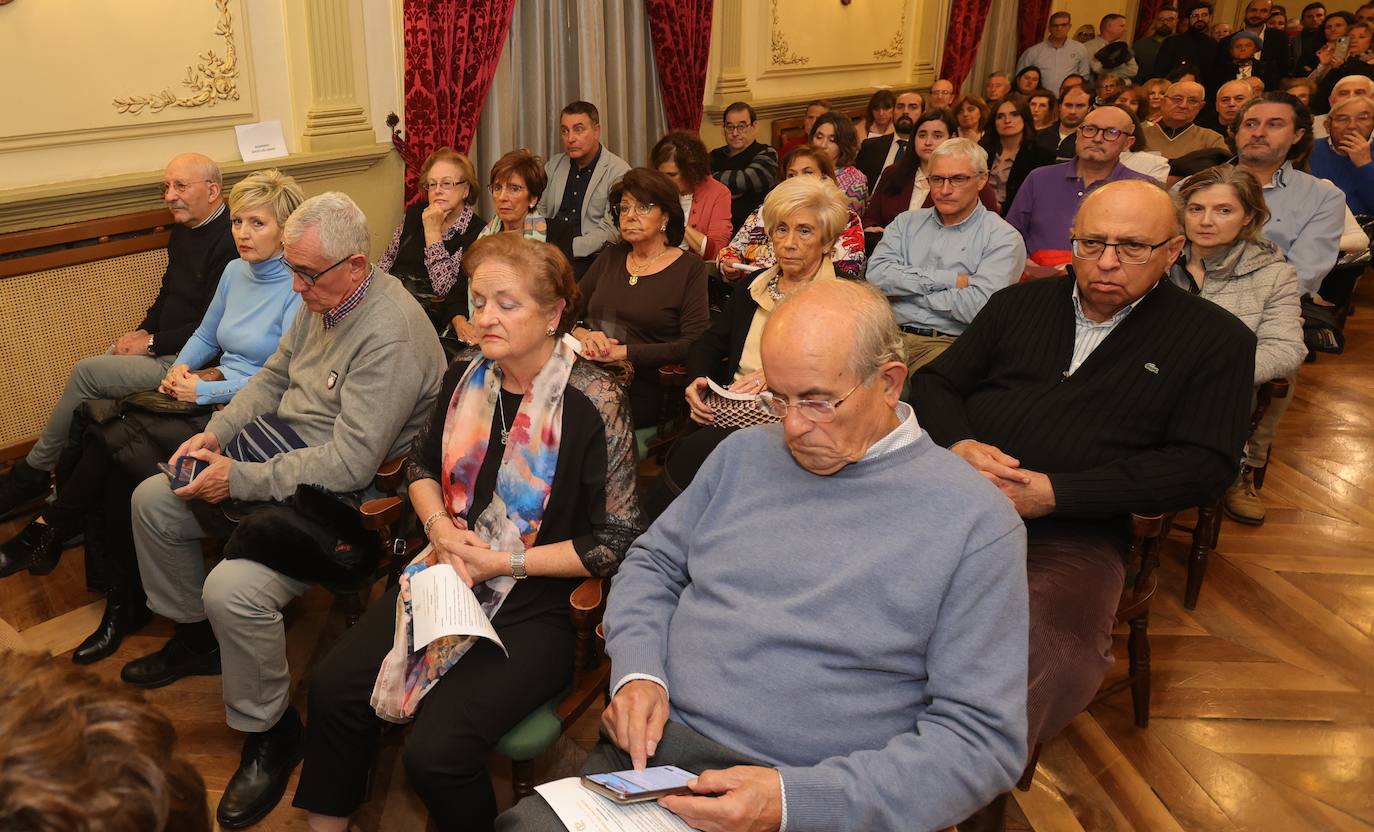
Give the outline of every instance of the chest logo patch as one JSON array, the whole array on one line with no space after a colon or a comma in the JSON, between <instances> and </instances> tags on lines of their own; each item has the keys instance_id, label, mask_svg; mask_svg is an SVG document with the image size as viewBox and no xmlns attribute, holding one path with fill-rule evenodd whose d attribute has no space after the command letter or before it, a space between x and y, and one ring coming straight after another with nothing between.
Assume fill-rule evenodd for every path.
<instances>
[{"instance_id":1,"label":"chest logo patch","mask_svg":"<svg viewBox=\"0 0 1374 832\"><path fill-rule=\"evenodd\" d=\"M1148 362L1144 365L1144 369L1153 374L1158 374L1159 370L1158 366L1152 362Z\"/></svg>"},{"instance_id":2,"label":"chest logo patch","mask_svg":"<svg viewBox=\"0 0 1374 832\"><path fill-rule=\"evenodd\" d=\"M333 390L337 383L339 375L338 375L337 371L331 371L327 377L326 386L327 390ZM1152 366L1151 364L1146 366Z\"/></svg>"}]
</instances>

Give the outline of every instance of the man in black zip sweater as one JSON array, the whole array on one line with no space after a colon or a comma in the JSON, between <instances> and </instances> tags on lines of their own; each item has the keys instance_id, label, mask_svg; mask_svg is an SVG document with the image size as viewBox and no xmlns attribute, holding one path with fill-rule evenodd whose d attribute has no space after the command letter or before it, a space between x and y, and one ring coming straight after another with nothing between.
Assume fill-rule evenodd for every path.
<instances>
[{"instance_id":1,"label":"man in black zip sweater","mask_svg":"<svg viewBox=\"0 0 1374 832\"><path fill-rule=\"evenodd\" d=\"M1167 192L1149 181L1120 181L1097 189L1083 201L1073 223L1073 272L1068 276L1016 285L996 293L951 348L912 377L911 400L921 424L936 441L962 457L1002 489L1027 523L1030 602L1029 747L1056 734L1088 704L1112 663L1111 634L1124 578L1125 515L1179 510L1213 500L1236 476L1248 427L1256 339L1231 313L1160 280L1185 245L1177 209Z\"/></svg>"}]
</instances>

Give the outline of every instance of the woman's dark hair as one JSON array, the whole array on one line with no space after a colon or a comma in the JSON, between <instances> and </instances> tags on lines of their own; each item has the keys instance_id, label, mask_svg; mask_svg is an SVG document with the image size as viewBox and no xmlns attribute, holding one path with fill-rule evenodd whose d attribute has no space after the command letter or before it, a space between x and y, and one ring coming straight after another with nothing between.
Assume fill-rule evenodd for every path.
<instances>
[{"instance_id":1,"label":"woman's dark hair","mask_svg":"<svg viewBox=\"0 0 1374 832\"><path fill-rule=\"evenodd\" d=\"M621 198L627 193L640 203L651 203L660 209L667 218L666 233L668 245L675 247L681 244L685 230L685 219L676 185L665 175L652 168L636 167L630 170L611 188L608 199L612 215L618 225L620 217L619 206Z\"/></svg>"},{"instance_id":2,"label":"woman's dark hair","mask_svg":"<svg viewBox=\"0 0 1374 832\"><path fill-rule=\"evenodd\" d=\"M551 310L560 300L565 301L558 328L559 333L570 332L577 318L581 297L573 269L566 256L557 246L513 233L499 233L480 238L466 250L463 260L464 271L473 276L480 266L489 260L503 263L530 280L530 294L540 306Z\"/></svg>"},{"instance_id":3,"label":"woman's dark hair","mask_svg":"<svg viewBox=\"0 0 1374 832\"><path fill-rule=\"evenodd\" d=\"M988 154L991 162L1001 150L1001 140L996 128L997 113L1009 104L1023 120L1021 143L1018 153L1030 143L1035 142L1036 132L1033 118L1030 113L1027 101L1024 97L1018 95L1005 98L998 102L989 120L983 136L983 145Z\"/></svg>"},{"instance_id":4,"label":"woman's dark hair","mask_svg":"<svg viewBox=\"0 0 1374 832\"><path fill-rule=\"evenodd\" d=\"M871 128L873 123L875 110L884 108L891 109L895 108L895 101L896 97L890 89L881 89L874 92L870 98L865 111L865 123L866 129Z\"/></svg>"},{"instance_id":5,"label":"woman's dark hair","mask_svg":"<svg viewBox=\"0 0 1374 832\"><path fill-rule=\"evenodd\" d=\"M939 107L925 112L917 119L913 127L910 147L910 152L903 153L891 167L879 178L885 195L894 196L901 192L907 183L913 180L920 165L920 161L915 150L915 138L922 125L929 122L939 122L944 125L950 137L955 137L959 134L957 124L951 111Z\"/></svg>"},{"instance_id":6,"label":"woman's dark hair","mask_svg":"<svg viewBox=\"0 0 1374 832\"><path fill-rule=\"evenodd\" d=\"M650 164L655 169L667 162L674 162L677 166L681 177L694 190L711 175L708 153L703 143L696 134L686 131L672 131L659 140L650 152Z\"/></svg>"},{"instance_id":7,"label":"woman's dark hair","mask_svg":"<svg viewBox=\"0 0 1374 832\"><path fill-rule=\"evenodd\" d=\"M839 152L835 164L838 169L853 164L856 158L859 144L857 131L849 117L842 113L838 114L831 112L818 117L814 124L810 135L808 139L813 141L818 129L827 124L832 125Z\"/></svg>"},{"instance_id":8,"label":"woman's dark hair","mask_svg":"<svg viewBox=\"0 0 1374 832\"><path fill-rule=\"evenodd\" d=\"M508 182L512 174L522 178L531 198L537 199L542 196L547 185L547 177L542 159L534 155L528 150L524 148L508 152L499 158L491 167L490 180L491 185Z\"/></svg>"},{"instance_id":9,"label":"woman's dark hair","mask_svg":"<svg viewBox=\"0 0 1374 832\"><path fill-rule=\"evenodd\" d=\"M1016 73L1013 80L1013 90L1019 92L1019 83L1021 78L1025 75L1031 72L1035 72L1037 76L1037 87L1039 87L1043 78L1043 74L1037 66L1032 65L1028 65Z\"/></svg>"},{"instance_id":10,"label":"woman's dark hair","mask_svg":"<svg viewBox=\"0 0 1374 832\"><path fill-rule=\"evenodd\" d=\"M820 170L823 177L835 182L836 177L834 164L815 147L808 144L796 146L786 154L781 161L776 181L784 181L787 177L787 171L795 159L803 157L812 159Z\"/></svg>"}]
</instances>

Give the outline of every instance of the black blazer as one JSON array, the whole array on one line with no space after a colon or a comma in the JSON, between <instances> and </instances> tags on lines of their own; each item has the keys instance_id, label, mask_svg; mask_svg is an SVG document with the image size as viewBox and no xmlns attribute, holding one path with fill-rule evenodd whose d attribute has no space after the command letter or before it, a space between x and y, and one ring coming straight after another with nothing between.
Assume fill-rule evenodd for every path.
<instances>
[{"instance_id":1,"label":"black blazer","mask_svg":"<svg viewBox=\"0 0 1374 832\"><path fill-rule=\"evenodd\" d=\"M870 191L875 187L883 170L883 165L896 137L895 132L883 136L867 139L861 144L856 157L855 166L866 176L869 183Z\"/></svg>"},{"instance_id":2,"label":"black blazer","mask_svg":"<svg viewBox=\"0 0 1374 832\"><path fill-rule=\"evenodd\" d=\"M707 331L690 347L686 361L688 381L705 376L724 386L729 385L738 369L751 323L758 306L749 291L749 286L755 278L750 278L735 286L724 308L713 317Z\"/></svg>"},{"instance_id":3,"label":"black blazer","mask_svg":"<svg viewBox=\"0 0 1374 832\"><path fill-rule=\"evenodd\" d=\"M1061 141L1059 134L1059 121L1037 132L1036 143L1053 156L1056 161L1067 161L1076 158L1076 142L1077 132L1073 131Z\"/></svg>"},{"instance_id":4,"label":"black blazer","mask_svg":"<svg viewBox=\"0 0 1374 832\"><path fill-rule=\"evenodd\" d=\"M1039 143L1037 135L1037 140L1023 142L1013 162L1008 178L1005 199L999 208L999 214L1004 216L1015 198L1017 192L1027 176L1033 169L1056 163L1056 156ZM1000 140L995 134L989 133L991 141L985 140L984 149L988 151L990 167L1000 149ZM1056 131L1058 126L1052 126Z\"/></svg>"}]
</instances>

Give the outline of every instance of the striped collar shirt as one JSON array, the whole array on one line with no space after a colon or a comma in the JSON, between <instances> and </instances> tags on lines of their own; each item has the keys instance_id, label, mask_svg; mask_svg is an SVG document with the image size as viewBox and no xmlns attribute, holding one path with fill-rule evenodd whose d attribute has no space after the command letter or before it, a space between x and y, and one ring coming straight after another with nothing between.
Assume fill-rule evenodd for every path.
<instances>
[{"instance_id":1,"label":"striped collar shirt","mask_svg":"<svg viewBox=\"0 0 1374 832\"><path fill-rule=\"evenodd\" d=\"M1083 311L1078 287L1075 282L1072 292L1075 326L1074 350L1066 377L1076 372L1092 353L1132 311L1143 297L1128 305L1104 322L1095 322L1088 318Z\"/></svg>"},{"instance_id":2,"label":"striped collar shirt","mask_svg":"<svg viewBox=\"0 0 1374 832\"><path fill-rule=\"evenodd\" d=\"M322 315L325 330L331 329L339 324L347 314L359 304L365 295L372 281L374 272L369 269L369 274L350 295L339 304Z\"/></svg>"}]
</instances>

